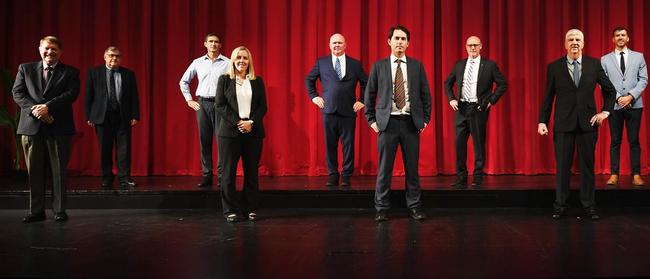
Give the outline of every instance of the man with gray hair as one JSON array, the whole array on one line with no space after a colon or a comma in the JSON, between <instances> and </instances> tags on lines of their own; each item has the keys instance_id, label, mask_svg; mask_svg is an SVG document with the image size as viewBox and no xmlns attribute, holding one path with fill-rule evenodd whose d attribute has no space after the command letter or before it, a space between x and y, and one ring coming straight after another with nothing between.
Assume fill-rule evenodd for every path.
<instances>
[{"instance_id":1,"label":"man with gray hair","mask_svg":"<svg viewBox=\"0 0 650 279\"><path fill-rule=\"evenodd\" d=\"M580 190L580 198L586 217L595 220L600 218L595 207L595 193L594 160L595 146L598 135L598 127L609 115L613 107L616 90L606 75L599 60L594 58L583 55L584 41L584 34L579 29L570 29L565 36L565 46L567 54L559 59L550 63L547 68L547 80L545 92L539 115L538 130L539 135L548 135L548 125L554 103L554 141L556 164L556 196L552 218L557 220L565 216L568 208L567 204L570 188L571 167L574 155L574 150L578 148L581 181ZM597 82L600 85L604 103L599 113L596 109L594 94Z\"/></svg>"}]
</instances>

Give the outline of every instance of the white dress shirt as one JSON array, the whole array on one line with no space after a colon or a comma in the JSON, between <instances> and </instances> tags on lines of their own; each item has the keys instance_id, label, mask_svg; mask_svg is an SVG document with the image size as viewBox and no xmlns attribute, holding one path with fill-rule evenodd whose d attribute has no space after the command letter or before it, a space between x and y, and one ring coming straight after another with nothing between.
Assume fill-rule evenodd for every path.
<instances>
[{"instance_id":1,"label":"white dress shirt","mask_svg":"<svg viewBox=\"0 0 650 279\"><path fill-rule=\"evenodd\" d=\"M407 62L405 55L399 58L402 62L401 61L400 66L402 73L403 78L405 93L405 105L401 110L397 108L394 99L394 95L393 98L391 115L403 115L401 114L409 115L410 111L409 92L408 85ZM395 61L399 59L391 53L390 59L393 90L393 94L395 90L395 79L397 67L398 63Z\"/></svg>"},{"instance_id":2,"label":"white dress shirt","mask_svg":"<svg viewBox=\"0 0 650 279\"><path fill-rule=\"evenodd\" d=\"M465 67L465 70L463 80L463 89L462 94L461 101L466 102L478 102L477 91L477 85L479 69L480 67L481 57L480 55L475 58L468 57ZM471 73L469 67L473 63L472 69ZM469 92L466 91L465 88L470 88ZM471 75L471 83L469 80Z\"/></svg>"},{"instance_id":3,"label":"white dress shirt","mask_svg":"<svg viewBox=\"0 0 650 279\"><path fill-rule=\"evenodd\" d=\"M332 55L332 64L334 69L336 69L336 61L337 57L340 61L341 71L341 77L345 77L346 73L346 55L344 54L340 56L338 56Z\"/></svg>"},{"instance_id":4,"label":"white dress shirt","mask_svg":"<svg viewBox=\"0 0 650 279\"><path fill-rule=\"evenodd\" d=\"M248 74L243 80L236 76L236 94L238 105L239 118L243 119L249 119L251 110L252 100L252 90L249 77L248 78Z\"/></svg>"}]
</instances>

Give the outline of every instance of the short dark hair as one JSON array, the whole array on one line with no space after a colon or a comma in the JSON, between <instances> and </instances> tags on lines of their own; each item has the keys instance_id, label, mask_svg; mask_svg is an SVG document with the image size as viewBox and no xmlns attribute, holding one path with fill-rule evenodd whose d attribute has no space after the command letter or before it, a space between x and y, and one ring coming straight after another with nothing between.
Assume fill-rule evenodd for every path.
<instances>
[{"instance_id":1,"label":"short dark hair","mask_svg":"<svg viewBox=\"0 0 650 279\"><path fill-rule=\"evenodd\" d=\"M615 27L612 32L612 37L614 37L616 32L622 31L626 31L626 33L629 37L630 33L629 31L626 27L620 26L616 27Z\"/></svg>"},{"instance_id":2,"label":"short dark hair","mask_svg":"<svg viewBox=\"0 0 650 279\"><path fill-rule=\"evenodd\" d=\"M219 40L220 42L220 37L215 33L210 33L206 35L204 41L205 42L207 42L208 38L211 37L217 37Z\"/></svg>"},{"instance_id":3,"label":"short dark hair","mask_svg":"<svg viewBox=\"0 0 650 279\"><path fill-rule=\"evenodd\" d=\"M407 41L410 41L410 33L406 27L399 25L395 25L391 27L388 34L388 39L390 40L392 37L395 30L400 30L407 34L406 35Z\"/></svg>"},{"instance_id":4,"label":"short dark hair","mask_svg":"<svg viewBox=\"0 0 650 279\"><path fill-rule=\"evenodd\" d=\"M62 44L58 37L52 36L46 36L42 38L39 43L39 47L45 42L57 45L59 49L63 49Z\"/></svg>"}]
</instances>

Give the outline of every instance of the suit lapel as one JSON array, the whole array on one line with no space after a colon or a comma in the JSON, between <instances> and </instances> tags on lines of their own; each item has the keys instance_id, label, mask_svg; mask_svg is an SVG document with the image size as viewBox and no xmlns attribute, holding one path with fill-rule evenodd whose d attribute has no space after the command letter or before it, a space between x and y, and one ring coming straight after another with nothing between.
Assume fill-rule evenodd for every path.
<instances>
[{"instance_id":1,"label":"suit lapel","mask_svg":"<svg viewBox=\"0 0 650 279\"><path fill-rule=\"evenodd\" d=\"M49 78L49 82L47 82L46 86L43 92L44 97L48 92L48 91L54 84L58 82L58 81L62 75L63 69L64 71L62 63L59 63L54 69L51 77Z\"/></svg>"},{"instance_id":2,"label":"suit lapel","mask_svg":"<svg viewBox=\"0 0 650 279\"><path fill-rule=\"evenodd\" d=\"M227 97L232 105L237 117L239 117L238 104L236 92L236 76L235 79L229 79L230 86L229 87L227 91Z\"/></svg>"},{"instance_id":3,"label":"suit lapel","mask_svg":"<svg viewBox=\"0 0 650 279\"><path fill-rule=\"evenodd\" d=\"M44 95L44 91L45 87L43 73L43 65L42 61L40 62L39 62L36 68L36 73L37 81L36 83L40 93L42 94L40 95Z\"/></svg>"},{"instance_id":4,"label":"suit lapel","mask_svg":"<svg viewBox=\"0 0 650 279\"><path fill-rule=\"evenodd\" d=\"M409 102L412 103L412 96L415 95L410 93L414 93L412 89L414 89L413 82L416 79L414 78L417 74L415 67L416 69L416 67L411 59L407 58L407 64L406 62L407 68L407 79L409 92L408 96L409 98Z\"/></svg>"},{"instance_id":5,"label":"suit lapel","mask_svg":"<svg viewBox=\"0 0 650 279\"><path fill-rule=\"evenodd\" d=\"M482 58L479 67L479 69L476 82L477 86L477 95L479 91L479 87L478 89L480 83L481 77L483 73L485 64L485 59Z\"/></svg>"},{"instance_id":6,"label":"suit lapel","mask_svg":"<svg viewBox=\"0 0 650 279\"><path fill-rule=\"evenodd\" d=\"M615 50L608 55L610 59L610 63L616 67L613 68L616 68L616 72L622 77L624 77L624 73L621 72L620 67L617 60L616 54ZM631 52L628 56L628 59L631 57ZM627 61L628 66L630 64L629 61Z\"/></svg>"}]
</instances>

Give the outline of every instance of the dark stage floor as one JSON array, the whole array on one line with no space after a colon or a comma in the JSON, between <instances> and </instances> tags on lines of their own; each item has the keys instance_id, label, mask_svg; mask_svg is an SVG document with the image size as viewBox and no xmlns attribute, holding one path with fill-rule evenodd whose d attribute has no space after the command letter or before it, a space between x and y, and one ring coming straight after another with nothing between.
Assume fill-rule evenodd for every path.
<instances>
[{"instance_id":1,"label":"dark stage floor","mask_svg":"<svg viewBox=\"0 0 650 279\"><path fill-rule=\"evenodd\" d=\"M75 209L168 209L173 208L188 209L220 208L220 193L216 187L206 190L195 187L201 177L181 176L151 176L149 177L134 177L139 186L131 189L120 189L116 181L111 190L101 189L99 177L70 177L68 191L68 208ZM520 175L486 176L483 186L479 189L453 190L449 185L455 180L455 176L421 177L424 207L432 208L484 208L507 207L551 208L555 193L555 177L551 175L526 176ZM352 177L352 187L325 187L326 177L293 176L295 177L260 177L261 201L262 208L373 208L375 176ZM620 188L605 188L606 175L596 175L597 191L596 197L598 206L612 208L649 206L650 194L648 187L637 189L631 187L629 176L622 176ZM27 207L29 196L25 178L0 177L0 209L21 209ZM394 177L391 203L396 207L404 207L404 177ZM570 204L579 207L578 194L575 190L571 197ZM573 176L572 183L574 189L579 185L579 176ZM239 177L240 188L243 179Z\"/></svg>"},{"instance_id":2,"label":"dark stage floor","mask_svg":"<svg viewBox=\"0 0 650 279\"><path fill-rule=\"evenodd\" d=\"M372 209L269 209L259 212L265 218L257 222L227 223L216 210L69 210L70 220L64 224L54 223L50 218L43 223L25 224L19 222L25 210L0 210L0 278L559 278L593 278L650 277L650 208L604 209L601 221L577 220L575 213L565 220L553 221L546 209L427 209L429 219L421 223L408 219L404 210L392 210L388 223L374 223Z\"/></svg>"}]
</instances>

